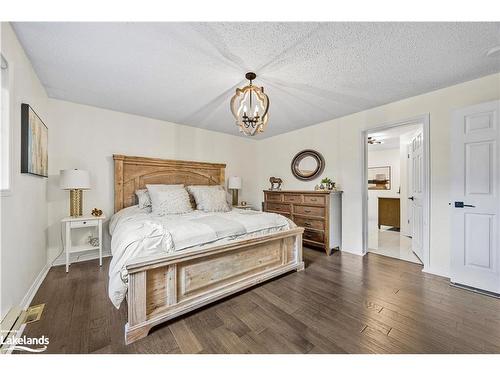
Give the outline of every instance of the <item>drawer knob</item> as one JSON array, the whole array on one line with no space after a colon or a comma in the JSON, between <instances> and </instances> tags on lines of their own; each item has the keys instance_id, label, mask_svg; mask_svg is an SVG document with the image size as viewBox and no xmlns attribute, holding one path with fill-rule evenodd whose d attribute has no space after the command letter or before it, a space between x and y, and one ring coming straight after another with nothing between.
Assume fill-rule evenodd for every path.
<instances>
[{"instance_id":1,"label":"drawer knob","mask_svg":"<svg viewBox=\"0 0 500 375\"><path fill-rule=\"evenodd\" d=\"M311 226L311 223L307 222L305 222L304 225L309 226Z\"/></svg>"},{"instance_id":2,"label":"drawer knob","mask_svg":"<svg viewBox=\"0 0 500 375\"><path fill-rule=\"evenodd\" d=\"M312 211L310 210L306 210L308 209L304 210L306 213L310 213Z\"/></svg>"},{"instance_id":3,"label":"drawer knob","mask_svg":"<svg viewBox=\"0 0 500 375\"><path fill-rule=\"evenodd\" d=\"M83 221L83 224L86 224L86 221Z\"/></svg>"},{"instance_id":4,"label":"drawer knob","mask_svg":"<svg viewBox=\"0 0 500 375\"><path fill-rule=\"evenodd\" d=\"M315 198L311 198L311 201L315 201L314 202L318 200Z\"/></svg>"}]
</instances>

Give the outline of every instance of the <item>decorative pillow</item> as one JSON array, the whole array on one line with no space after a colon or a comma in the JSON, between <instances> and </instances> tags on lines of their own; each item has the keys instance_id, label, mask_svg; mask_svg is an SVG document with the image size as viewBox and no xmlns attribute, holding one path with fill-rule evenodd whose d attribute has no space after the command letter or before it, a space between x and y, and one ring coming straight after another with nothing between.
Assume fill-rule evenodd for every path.
<instances>
[{"instance_id":1,"label":"decorative pillow","mask_svg":"<svg viewBox=\"0 0 500 375\"><path fill-rule=\"evenodd\" d=\"M192 211L191 205L188 192L184 189L169 189L171 190L159 191L158 194L159 203L156 207L153 203L152 212L159 215L182 214L187 213Z\"/></svg>"},{"instance_id":2,"label":"decorative pillow","mask_svg":"<svg viewBox=\"0 0 500 375\"><path fill-rule=\"evenodd\" d=\"M136 190L135 193L138 199L138 204L139 208L143 209L141 208L151 207L152 203L147 189L139 189L141 190Z\"/></svg>"},{"instance_id":3,"label":"decorative pillow","mask_svg":"<svg viewBox=\"0 0 500 375\"><path fill-rule=\"evenodd\" d=\"M173 189L180 189L184 190L184 185L180 184L171 185L165 184L146 184L146 186L151 202L152 208L153 206L153 212L155 207L159 207L160 201L158 196L159 192L164 191L169 191Z\"/></svg>"},{"instance_id":4,"label":"decorative pillow","mask_svg":"<svg viewBox=\"0 0 500 375\"><path fill-rule=\"evenodd\" d=\"M205 210L204 206L204 202L203 195L205 192L214 191L223 191L225 192L222 186L218 185L190 185L192 186L187 186L187 189L192 196L194 197L196 204L196 208L199 210Z\"/></svg>"},{"instance_id":5,"label":"decorative pillow","mask_svg":"<svg viewBox=\"0 0 500 375\"><path fill-rule=\"evenodd\" d=\"M191 191L194 196L197 204L197 209L206 212L225 212L230 211L230 207L227 201L226 192L221 186L215 187L210 186L205 188L195 189Z\"/></svg>"}]
</instances>

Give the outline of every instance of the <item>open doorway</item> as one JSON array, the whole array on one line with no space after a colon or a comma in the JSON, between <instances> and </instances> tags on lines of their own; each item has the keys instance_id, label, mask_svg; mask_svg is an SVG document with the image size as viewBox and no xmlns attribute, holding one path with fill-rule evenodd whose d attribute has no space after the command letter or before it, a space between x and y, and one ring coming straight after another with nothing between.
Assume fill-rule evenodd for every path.
<instances>
[{"instance_id":1,"label":"open doorway","mask_svg":"<svg viewBox=\"0 0 500 375\"><path fill-rule=\"evenodd\" d=\"M364 192L366 204L364 208L364 233L365 251L425 265L428 259L428 225L429 221L428 153L428 116L364 131Z\"/></svg>"}]
</instances>

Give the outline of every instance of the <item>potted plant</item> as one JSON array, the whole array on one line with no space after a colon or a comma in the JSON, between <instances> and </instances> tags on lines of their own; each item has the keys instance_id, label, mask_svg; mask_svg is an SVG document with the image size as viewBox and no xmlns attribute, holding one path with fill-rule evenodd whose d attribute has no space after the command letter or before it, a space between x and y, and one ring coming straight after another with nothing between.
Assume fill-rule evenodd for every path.
<instances>
[{"instance_id":1,"label":"potted plant","mask_svg":"<svg viewBox=\"0 0 500 375\"><path fill-rule=\"evenodd\" d=\"M335 187L335 183L329 178L323 178L321 181L321 186L325 186L323 187L327 189L330 190L331 190Z\"/></svg>"}]
</instances>

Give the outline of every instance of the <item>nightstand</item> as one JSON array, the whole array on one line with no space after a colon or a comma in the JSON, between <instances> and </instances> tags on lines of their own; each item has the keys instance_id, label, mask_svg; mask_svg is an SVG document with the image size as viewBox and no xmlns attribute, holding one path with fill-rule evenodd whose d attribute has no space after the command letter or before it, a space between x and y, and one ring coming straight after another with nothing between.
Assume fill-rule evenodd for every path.
<instances>
[{"instance_id":1,"label":"nightstand","mask_svg":"<svg viewBox=\"0 0 500 375\"><path fill-rule=\"evenodd\" d=\"M79 253L94 250L99 250L99 266L102 266L102 223L106 216L103 215L98 217L92 216L68 217L62 219L65 229L65 239L64 248L66 259L66 272L68 272L70 263L69 259L70 253ZM98 246L92 246L91 244L79 245L72 245L72 229L78 228L96 228L97 236L99 242Z\"/></svg>"}]
</instances>

